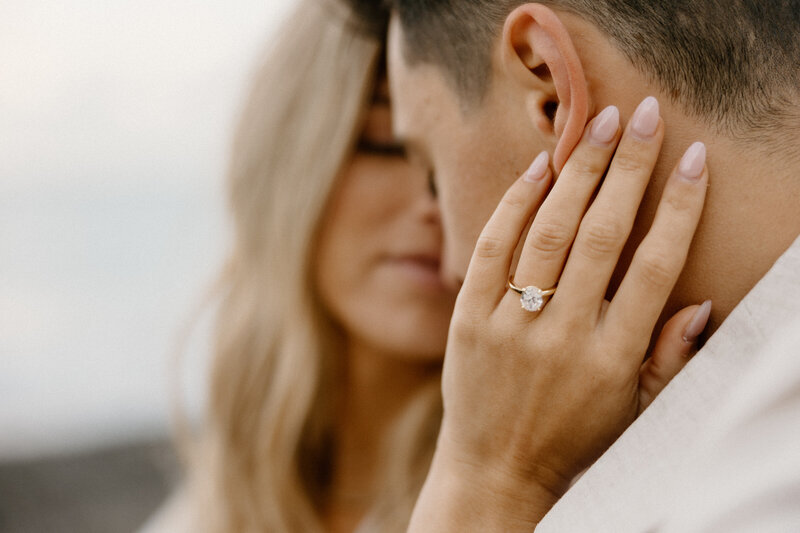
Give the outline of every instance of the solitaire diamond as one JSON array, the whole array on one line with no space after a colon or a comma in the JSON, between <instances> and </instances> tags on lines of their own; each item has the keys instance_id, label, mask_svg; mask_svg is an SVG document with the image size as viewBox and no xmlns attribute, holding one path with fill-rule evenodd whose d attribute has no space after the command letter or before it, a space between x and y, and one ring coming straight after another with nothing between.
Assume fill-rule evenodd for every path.
<instances>
[{"instance_id":1,"label":"solitaire diamond","mask_svg":"<svg viewBox=\"0 0 800 533\"><path fill-rule=\"evenodd\" d=\"M536 287L528 286L521 292L520 300L522 307L526 310L532 312L536 312L541 310L544 304L544 299L541 290Z\"/></svg>"}]
</instances>

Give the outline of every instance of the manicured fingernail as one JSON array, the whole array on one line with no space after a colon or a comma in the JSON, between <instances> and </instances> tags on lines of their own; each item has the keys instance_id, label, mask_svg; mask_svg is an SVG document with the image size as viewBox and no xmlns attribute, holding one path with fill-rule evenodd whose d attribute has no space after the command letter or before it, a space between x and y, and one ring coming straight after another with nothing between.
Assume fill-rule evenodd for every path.
<instances>
[{"instance_id":1,"label":"manicured fingernail","mask_svg":"<svg viewBox=\"0 0 800 533\"><path fill-rule=\"evenodd\" d=\"M601 144L607 144L614 138L619 127L619 111L616 106L609 106L602 111L594 120L590 132L590 139L596 143Z\"/></svg>"},{"instance_id":2,"label":"manicured fingernail","mask_svg":"<svg viewBox=\"0 0 800 533\"><path fill-rule=\"evenodd\" d=\"M526 172L523 180L529 182L534 182L542 180L547 175L549 159L549 155L545 150L536 157Z\"/></svg>"},{"instance_id":3,"label":"manicured fingernail","mask_svg":"<svg viewBox=\"0 0 800 533\"><path fill-rule=\"evenodd\" d=\"M711 300L707 300L699 307L690 321L687 325L683 333L683 341L689 344L693 344L706 327L709 319L712 306Z\"/></svg>"},{"instance_id":4,"label":"manicured fingernail","mask_svg":"<svg viewBox=\"0 0 800 533\"><path fill-rule=\"evenodd\" d=\"M706 158L706 146L701 142L694 142L687 150L683 156L678 167L678 173L683 177L689 181L698 181L702 174L705 166Z\"/></svg>"},{"instance_id":5,"label":"manicured fingernail","mask_svg":"<svg viewBox=\"0 0 800 533\"><path fill-rule=\"evenodd\" d=\"M631 126L636 135L645 140L651 138L655 133L657 129L659 120L659 105L656 98L651 96L644 99L637 108L631 120Z\"/></svg>"}]
</instances>

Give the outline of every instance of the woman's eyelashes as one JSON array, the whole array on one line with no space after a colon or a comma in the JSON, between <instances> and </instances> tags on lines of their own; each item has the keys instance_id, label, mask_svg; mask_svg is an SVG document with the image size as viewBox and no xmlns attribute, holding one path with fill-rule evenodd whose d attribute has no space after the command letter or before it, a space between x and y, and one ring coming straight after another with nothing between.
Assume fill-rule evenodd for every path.
<instances>
[{"instance_id":1,"label":"woman's eyelashes","mask_svg":"<svg viewBox=\"0 0 800 533\"><path fill-rule=\"evenodd\" d=\"M428 184L428 188L429 192L434 199L437 198L438 194L436 185L434 172L432 170L428 172L427 178Z\"/></svg>"},{"instance_id":2,"label":"woman's eyelashes","mask_svg":"<svg viewBox=\"0 0 800 533\"><path fill-rule=\"evenodd\" d=\"M384 156L389 157L406 157L406 151L405 146L399 143L383 142L374 141L369 139L362 138L359 141L357 148L359 152L367 154Z\"/></svg>"}]
</instances>

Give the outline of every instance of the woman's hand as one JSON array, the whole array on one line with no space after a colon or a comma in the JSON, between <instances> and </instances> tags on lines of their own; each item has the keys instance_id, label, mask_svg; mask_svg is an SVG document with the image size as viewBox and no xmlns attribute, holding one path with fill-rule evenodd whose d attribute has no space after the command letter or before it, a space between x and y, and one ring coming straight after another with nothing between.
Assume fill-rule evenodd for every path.
<instances>
[{"instance_id":1,"label":"woman's hand","mask_svg":"<svg viewBox=\"0 0 800 533\"><path fill-rule=\"evenodd\" d=\"M528 171L510 187L479 238L453 315L443 373L444 416L434 461L413 516L411 530L430 531L459 530L531 530L567 488L573 477L599 457L683 366L708 318L711 302L681 310L665 327L649 360L644 361L652 332L681 270L703 208L708 181L703 144L692 145L666 183L654 222L638 248L612 301L604 299L660 151L664 130L655 99L647 98L641 105L622 134L616 107L607 108L591 122L548 195L550 173L546 154L540 155ZM516 285L558 289L538 313L520 307L520 296L507 285L517 245L535 212L514 275Z\"/></svg>"}]
</instances>

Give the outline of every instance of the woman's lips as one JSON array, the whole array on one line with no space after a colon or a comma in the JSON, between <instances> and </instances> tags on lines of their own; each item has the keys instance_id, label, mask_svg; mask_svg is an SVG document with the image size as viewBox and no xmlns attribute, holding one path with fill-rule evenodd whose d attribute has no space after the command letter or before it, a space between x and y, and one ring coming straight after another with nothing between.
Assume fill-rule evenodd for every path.
<instances>
[{"instance_id":1,"label":"woman's lips","mask_svg":"<svg viewBox=\"0 0 800 533\"><path fill-rule=\"evenodd\" d=\"M389 257L386 263L399 272L397 273L413 282L431 289L440 290L444 288L440 274L440 260L437 256L417 254L409 254Z\"/></svg>"}]
</instances>

